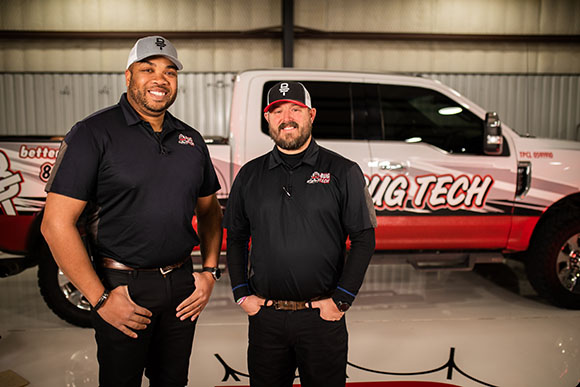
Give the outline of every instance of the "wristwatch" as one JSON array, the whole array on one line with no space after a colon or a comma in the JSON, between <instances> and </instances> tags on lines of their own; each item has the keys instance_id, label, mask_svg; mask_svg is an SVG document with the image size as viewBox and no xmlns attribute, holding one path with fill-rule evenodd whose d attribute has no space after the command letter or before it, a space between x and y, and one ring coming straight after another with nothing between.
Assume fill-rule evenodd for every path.
<instances>
[{"instance_id":1,"label":"wristwatch","mask_svg":"<svg viewBox=\"0 0 580 387\"><path fill-rule=\"evenodd\" d=\"M210 272L212 275L215 281L219 280L221 276L221 270L217 267L203 267L202 272Z\"/></svg>"},{"instance_id":2,"label":"wristwatch","mask_svg":"<svg viewBox=\"0 0 580 387\"><path fill-rule=\"evenodd\" d=\"M108 290L106 288L103 293L97 302L93 307L94 312L95 311L98 311L104 304L108 298L110 294Z\"/></svg>"},{"instance_id":3,"label":"wristwatch","mask_svg":"<svg viewBox=\"0 0 580 387\"><path fill-rule=\"evenodd\" d=\"M349 303L345 302L338 300L340 301L335 301L336 304L339 311L344 312L348 311L351 305Z\"/></svg>"}]
</instances>

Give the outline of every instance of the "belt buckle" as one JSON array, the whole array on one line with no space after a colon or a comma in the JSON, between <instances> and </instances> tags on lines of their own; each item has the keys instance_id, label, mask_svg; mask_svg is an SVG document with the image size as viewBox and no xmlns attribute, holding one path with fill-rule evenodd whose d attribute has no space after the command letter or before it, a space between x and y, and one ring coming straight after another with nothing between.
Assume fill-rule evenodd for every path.
<instances>
[{"instance_id":1,"label":"belt buckle","mask_svg":"<svg viewBox=\"0 0 580 387\"><path fill-rule=\"evenodd\" d=\"M164 276L174 270L174 267L168 266L160 268L159 269L160 273Z\"/></svg>"}]
</instances>

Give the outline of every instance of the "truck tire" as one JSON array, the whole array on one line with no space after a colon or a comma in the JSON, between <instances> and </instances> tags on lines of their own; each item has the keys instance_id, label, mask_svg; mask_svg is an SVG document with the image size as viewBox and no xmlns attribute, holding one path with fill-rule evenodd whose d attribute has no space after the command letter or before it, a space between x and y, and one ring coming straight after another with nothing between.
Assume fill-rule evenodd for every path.
<instances>
[{"instance_id":1,"label":"truck tire","mask_svg":"<svg viewBox=\"0 0 580 387\"><path fill-rule=\"evenodd\" d=\"M576 211L560 211L548 218L535 232L526 257L526 268L528 279L539 295L555 305L571 309L580 309L580 214Z\"/></svg>"},{"instance_id":2,"label":"truck tire","mask_svg":"<svg viewBox=\"0 0 580 387\"><path fill-rule=\"evenodd\" d=\"M39 259L38 278L38 283L40 290L42 296L49 308L60 318L74 325L81 327L92 327L90 316L91 306L80 292L68 279L59 268L46 244L41 250Z\"/></svg>"}]
</instances>

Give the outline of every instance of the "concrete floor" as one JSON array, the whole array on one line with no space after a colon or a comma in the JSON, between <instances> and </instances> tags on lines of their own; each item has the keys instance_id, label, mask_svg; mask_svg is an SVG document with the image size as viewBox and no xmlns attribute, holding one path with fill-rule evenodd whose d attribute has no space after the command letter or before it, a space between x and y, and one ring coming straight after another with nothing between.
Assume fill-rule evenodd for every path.
<instances>
[{"instance_id":1,"label":"concrete floor","mask_svg":"<svg viewBox=\"0 0 580 387\"><path fill-rule=\"evenodd\" d=\"M358 299L347 314L350 338L348 386L396 387L431 386L574 387L580 383L580 312L555 308L539 299L527 283L521 264L487 266L475 272L419 272L407 265L384 265L377 262L370 266ZM0 387L10 386L10 375L4 372L10 370L30 382L32 387L97 386L96 348L92 330L74 327L56 317L43 302L36 284L36 267L14 276L0 280ZM190 386L248 386L245 354L247 339L247 318L232 300L227 274L216 286L210 303L199 320L190 367Z\"/></svg>"}]
</instances>

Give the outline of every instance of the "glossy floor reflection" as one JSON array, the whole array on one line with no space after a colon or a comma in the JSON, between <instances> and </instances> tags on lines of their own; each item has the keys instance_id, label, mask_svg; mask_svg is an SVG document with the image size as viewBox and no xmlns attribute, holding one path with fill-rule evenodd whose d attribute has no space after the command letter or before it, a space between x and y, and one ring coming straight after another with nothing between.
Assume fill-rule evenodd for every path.
<instances>
[{"instance_id":1,"label":"glossy floor reflection","mask_svg":"<svg viewBox=\"0 0 580 387\"><path fill-rule=\"evenodd\" d=\"M383 265L377 257L370 268L358 299L347 315L350 337L348 386L399 386L394 382L413 381L425 386L468 386L575 387L580 381L580 311L558 309L539 300L526 281L521 265L515 264L479 268L476 272L419 272L406 265ZM97 369L96 352L92 330L73 327L57 318L43 303L36 284L36 267L13 277L0 279L0 387L3 371L11 370L29 381L32 387L96 386ZM247 318L232 301L228 280L226 276L215 288L210 304L199 321L190 368L190 386L247 386L245 355L247 339Z\"/></svg>"}]
</instances>

